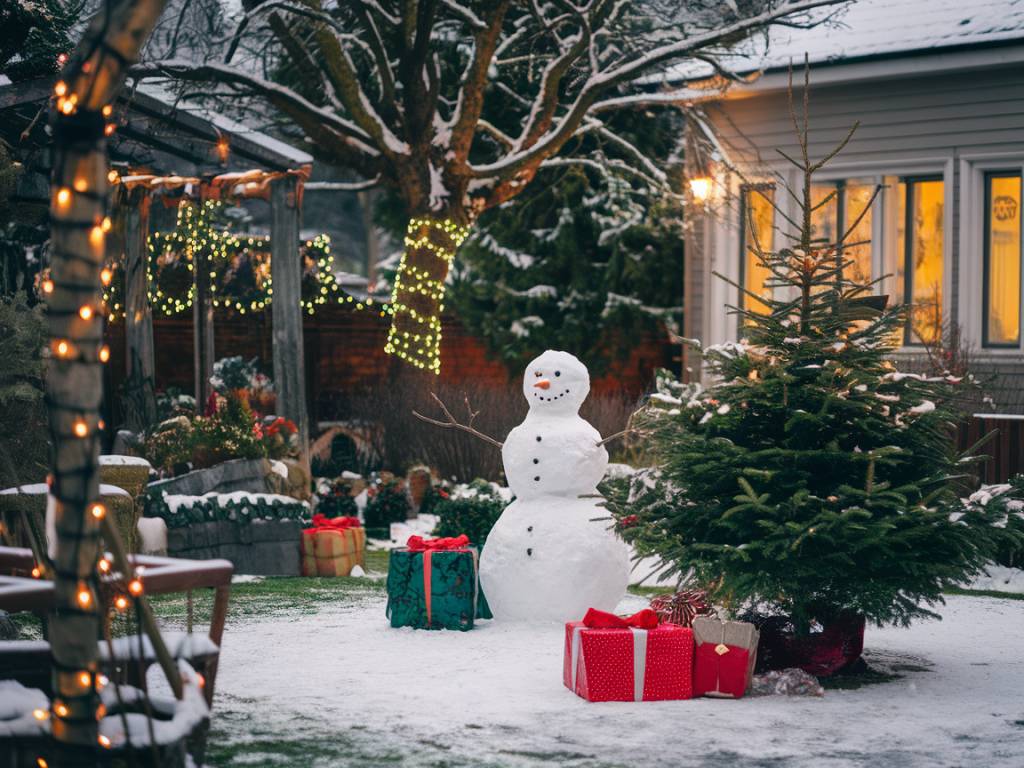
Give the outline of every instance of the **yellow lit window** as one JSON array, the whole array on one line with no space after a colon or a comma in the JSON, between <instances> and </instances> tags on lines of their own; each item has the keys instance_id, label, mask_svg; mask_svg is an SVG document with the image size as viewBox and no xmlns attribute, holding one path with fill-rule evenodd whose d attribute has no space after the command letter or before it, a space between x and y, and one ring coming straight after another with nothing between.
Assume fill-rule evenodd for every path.
<instances>
[{"instance_id":1,"label":"yellow lit window","mask_svg":"<svg viewBox=\"0 0 1024 768\"><path fill-rule=\"evenodd\" d=\"M944 211L944 184L942 179L901 179L897 191L897 272L901 283L903 300L910 306L909 322L904 337L904 343L930 343L940 339L942 330Z\"/></svg>"},{"instance_id":2,"label":"yellow lit window","mask_svg":"<svg viewBox=\"0 0 1024 768\"><path fill-rule=\"evenodd\" d=\"M761 255L769 253L773 246L774 222L774 211L773 207L774 189L772 185L758 185L744 188L742 195L741 214L743 220L741 246L741 276L740 283L746 290L763 298L769 298L771 294L771 287L765 284L771 275L770 271L762 262ZM768 311L768 305L743 293L740 298L740 304L751 311L764 314Z\"/></svg>"},{"instance_id":3,"label":"yellow lit window","mask_svg":"<svg viewBox=\"0 0 1024 768\"><path fill-rule=\"evenodd\" d=\"M1021 290L1021 195L1022 185L1020 173L993 172L986 175L985 213L984 314L984 345L1018 347L1020 339Z\"/></svg>"},{"instance_id":4,"label":"yellow lit window","mask_svg":"<svg viewBox=\"0 0 1024 768\"><path fill-rule=\"evenodd\" d=\"M866 209L871 202L875 184L848 179L837 183L817 184L812 185L812 232L817 246L833 245L849 231L842 250L842 262L853 261L844 270L842 277L847 283L866 284L871 281L872 268L871 259L872 210Z\"/></svg>"}]
</instances>

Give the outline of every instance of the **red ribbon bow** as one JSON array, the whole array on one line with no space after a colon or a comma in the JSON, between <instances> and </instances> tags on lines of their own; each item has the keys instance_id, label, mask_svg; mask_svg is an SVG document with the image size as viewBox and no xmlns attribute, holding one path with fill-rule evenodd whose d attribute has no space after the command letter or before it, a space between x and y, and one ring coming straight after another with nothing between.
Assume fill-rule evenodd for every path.
<instances>
[{"instance_id":1,"label":"red ribbon bow","mask_svg":"<svg viewBox=\"0 0 1024 768\"><path fill-rule=\"evenodd\" d=\"M659 622L657 614L650 608L644 609L630 616L625 617L592 608L589 608L583 620L583 624L589 628L626 628L653 629L657 627Z\"/></svg>"},{"instance_id":2,"label":"red ribbon bow","mask_svg":"<svg viewBox=\"0 0 1024 768\"><path fill-rule=\"evenodd\" d=\"M312 522L314 530L343 530L354 527L360 527L361 523L357 517L350 516L346 516L335 518L328 518L322 514L318 513L312 517Z\"/></svg>"},{"instance_id":3,"label":"red ribbon bow","mask_svg":"<svg viewBox=\"0 0 1024 768\"><path fill-rule=\"evenodd\" d=\"M408 539L407 546L408 550L412 552L435 551L452 550L465 549L469 544L469 539L467 535L463 534L457 537L426 539L420 536L412 536Z\"/></svg>"}]
</instances>

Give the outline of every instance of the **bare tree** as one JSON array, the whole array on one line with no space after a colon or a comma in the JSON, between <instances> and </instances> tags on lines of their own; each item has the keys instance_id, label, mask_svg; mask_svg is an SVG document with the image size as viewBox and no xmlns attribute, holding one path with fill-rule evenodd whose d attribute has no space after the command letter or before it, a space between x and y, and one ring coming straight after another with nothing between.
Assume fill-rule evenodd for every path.
<instances>
[{"instance_id":1,"label":"bare tree","mask_svg":"<svg viewBox=\"0 0 1024 768\"><path fill-rule=\"evenodd\" d=\"M97 574L100 524L106 511L100 502L97 463L101 435L102 364L110 356L102 341L101 274L106 236L110 223L107 212L108 174L105 139L111 104L163 8L164 0L109 0L94 17L56 83L53 117L54 153L51 194L52 251L51 260L52 291L48 303L51 359L47 377L47 395L53 455L52 493L56 500L56 556L53 563L55 599L49 625L53 664L52 732L57 743L82 748L61 757L60 765L96 764L98 696L99 584Z\"/></svg>"},{"instance_id":2,"label":"bare tree","mask_svg":"<svg viewBox=\"0 0 1024 768\"><path fill-rule=\"evenodd\" d=\"M667 175L645 153L610 128L603 119L614 110L682 105L700 94L684 86L660 86L669 67L692 63L693 73L726 82L733 76L722 54L771 24L810 25L823 20L814 10L843 0L353 0L339 3L314 0L245 0L236 27L205 61L158 57L132 70L139 77L166 76L185 81L217 84L221 94L256 96L286 114L318 159L353 169L365 179L363 186L387 185L399 193L409 217L405 256L395 284L388 350L421 367L437 372L443 283L456 250L479 214L519 195L543 166L576 162L594 164L594 158L569 159L564 150L582 136L595 137L620 155L619 170L652 187L668 187Z\"/></svg>"}]
</instances>

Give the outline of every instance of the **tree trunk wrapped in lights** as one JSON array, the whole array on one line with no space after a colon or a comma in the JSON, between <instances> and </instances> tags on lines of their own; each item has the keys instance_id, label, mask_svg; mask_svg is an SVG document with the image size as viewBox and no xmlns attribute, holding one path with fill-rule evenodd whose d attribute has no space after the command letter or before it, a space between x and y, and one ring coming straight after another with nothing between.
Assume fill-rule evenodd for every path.
<instances>
[{"instance_id":1,"label":"tree trunk wrapped in lights","mask_svg":"<svg viewBox=\"0 0 1024 768\"><path fill-rule=\"evenodd\" d=\"M52 493L56 499L56 554L53 564L55 602L49 625L53 664L52 733L58 743L86 747L105 744L98 732L99 703L97 661L100 623L97 569L101 520L106 512L99 500L97 458L103 426L99 411L102 395L102 365L109 356L102 341L101 281L106 233L111 225L107 213L108 177L105 138L114 129L107 121L112 113L111 103L122 86L128 65L134 61L162 11L164 0L123 0L105 4L89 27L55 86L54 139L51 212L52 234L51 268L52 286L48 311L51 340L47 388L52 450ZM66 755L59 764L70 765L75 758ZM96 761L79 752L89 765Z\"/></svg>"},{"instance_id":2,"label":"tree trunk wrapped in lights","mask_svg":"<svg viewBox=\"0 0 1024 768\"><path fill-rule=\"evenodd\" d=\"M385 350L417 367L438 374L440 370L441 314L444 308L445 280L458 248L468 234L470 227L461 225L452 220L418 217L409 220L405 242L406 250L402 257L394 281L392 299L393 316Z\"/></svg>"}]
</instances>

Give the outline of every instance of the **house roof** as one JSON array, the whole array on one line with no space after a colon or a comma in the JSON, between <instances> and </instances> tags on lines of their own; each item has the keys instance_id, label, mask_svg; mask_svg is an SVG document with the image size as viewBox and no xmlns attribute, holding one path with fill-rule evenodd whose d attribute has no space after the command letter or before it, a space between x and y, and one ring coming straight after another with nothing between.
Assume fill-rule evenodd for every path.
<instances>
[{"instance_id":1,"label":"house roof","mask_svg":"<svg viewBox=\"0 0 1024 768\"><path fill-rule=\"evenodd\" d=\"M807 53L812 64L836 63L875 57L928 52L963 46L979 46L1024 39L1024 0L855 0L839 11L834 21L809 29L773 27L767 47L762 43L762 60L759 66L767 70L788 67L790 60L799 60Z\"/></svg>"},{"instance_id":2,"label":"house roof","mask_svg":"<svg viewBox=\"0 0 1024 768\"><path fill-rule=\"evenodd\" d=\"M108 141L112 160L162 173L189 175L259 168L267 170L286 170L313 163L313 159L309 154L267 135L222 116L183 106L161 89L145 85L132 92L123 92L118 98L116 111L120 116L119 130ZM51 144L44 119L34 119L45 108L52 94L52 77L15 83L0 84L0 135L17 151L45 150ZM218 142L222 136L227 138L230 150L226 165L218 153ZM39 159L40 165L47 165L47 153L43 152Z\"/></svg>"},{"instance_id":3,"label":"house roof","mask_svg":"<svg viewBox=\"0 0 1024 768\"><path fill-rule=\"evenodd\" d=\"M733 70L741 73L781 71L801 64L806 53L811 66L859 63L875 59L916 56L923 54L975 49L1024 41L1024 0L853 0L844 6L822 8L812 12L812 18L826 21L807 30L774 25L767 35L757 35L720 58ZM671 80L689 80L710 74L709 68L698 71L691 65L682 65L668 74Z\"/></svg>"}]
</instances>

